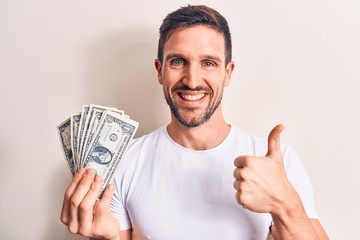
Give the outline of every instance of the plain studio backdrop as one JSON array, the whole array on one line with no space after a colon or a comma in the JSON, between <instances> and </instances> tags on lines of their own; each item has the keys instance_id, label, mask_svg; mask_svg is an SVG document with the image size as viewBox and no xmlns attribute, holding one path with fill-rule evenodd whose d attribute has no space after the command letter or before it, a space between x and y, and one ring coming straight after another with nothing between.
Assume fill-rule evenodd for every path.
<instances>
[{"instance_id":1,"label":"plain studio backdrop","mask_svg":"<svg viewBox=\"0 0 360 240\"><path fill-rule=\"evenodd\" d=\"M55 127L72 114L81 111L82 105L92 103L120 108L141 124L137 136L147 133L169 121L169 111L163 97L162 87L158 84L153 62L157 52L158 28L166 14L190 2L184 1L124 1L68 0L56 1L34 0L0 0L0 108L2 112L0 120L0 239L9 240L26 239L43 240L84 239L69 233L59 218L64 191L72 179L63 156ZM302 158L313 182L318 214L331 239L359 239L358 221L360 217L360 146L360 96L359 92L360 70L360 8L357 0L245 1L193 1L192 4L205 4L215 8L227 18L232 31L233 57L236 65L230 86L225 89L223 100L224 113L228 122L244 131L266 138L273 126L280 122L287 127L282 136L282 143L292 146Z\"/></svg>"}]
</instances>

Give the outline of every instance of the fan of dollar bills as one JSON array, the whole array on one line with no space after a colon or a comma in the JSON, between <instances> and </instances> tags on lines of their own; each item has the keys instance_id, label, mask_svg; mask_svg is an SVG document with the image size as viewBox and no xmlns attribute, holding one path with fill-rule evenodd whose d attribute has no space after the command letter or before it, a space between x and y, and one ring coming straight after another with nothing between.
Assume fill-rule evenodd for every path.
<instances>
[{"instance_id":1,"label":"fan of dollar bills","mask_svg":"<svg viewBox=\"0 0 360 240\"><path fill-rule=\"evenodd\" d=\"M57 127L63 151L72 175L75 175L80 168L94 168L97 175L103 175L104 181L100 193L101 196L105 188L111 181L122 157L130 141L134 136L138 127L138 122L133 120L121 110L115 108L107 107L92 104L90 105L83 105L81 113L72 115Z\"/></svg>"}]
</instances>

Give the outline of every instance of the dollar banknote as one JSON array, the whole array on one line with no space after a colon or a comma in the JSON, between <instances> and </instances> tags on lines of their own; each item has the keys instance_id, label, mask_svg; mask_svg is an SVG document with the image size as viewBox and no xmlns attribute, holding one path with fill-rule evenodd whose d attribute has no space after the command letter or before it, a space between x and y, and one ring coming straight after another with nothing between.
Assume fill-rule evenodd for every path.
<instances>
[{"instance_id":1,"label":"dollar banknote","mask_svg":"<svg viewBox=\"0 0 360 240\"><path fill-rule=\"evenodd\" d=\"M138 127L138 123L125 114L124 111L116 108L92 104L83 106L81 113L73 114L58 126L58 133L65 158L73 176L81 168L94 168L97 175L102 175L104 180L99 196L100 198L107 185L111 182L118 167L121 159L125 152L129 143L134 136Z\"/></svg>"},{"instance_id":2,"label":"dollar banknote","mask_svg":"<svg viewBox=\"0 0 360 240\"><path fill-rule=\"evenodd\" d=\"M84 125L83 134L81 138L79 157L82 161L83 160L88 148L88 145L89 139L97 128L102 115L105 111L110 110L123 115L124 111L116 109L116 108L100 106L100 105L91 104L88 111L87 118ZM81 162L82 166L83 162Z\"/></svg>"},{"instance_id":3,"label":"dollar banknote","mask_svg":"<svg viewBox=\"0 0 360 240\"><path fill-rule=\"evenodd\" d=\"M73 175L75 175L76 171L75 164L74 164L72 148L71 139L71 118L68 118L58 126L58 132L64 155L69 167L72 174Z\"/></svg>"},{"instance_id":4,"label":"dollar banknote","mask_svg":"<svg viewBox=\"0 0 360 240\"><path fill-rule=\"evenodd\" d=\"M80 120L77 139L77 146L78 150L77 151L78 159L79 163L77 164L81 165L80 152L81 154L81 143L83 138L85 126L85 124L89 111L90 107L88 105L84 105L82 108L81 118Z\"/></svg>"},{"instance_id":5,"label":"dollar banknote","mask_svg":"<svg viewBox=\"0 0 360 240\"><path fill-rule=\"evenodd\" d=\"M105 188L111 181L123 155L130 141L133 137L138 127L138 123L132 120L112 111L106 111L100 123L98 130L94 135L90 148L84 159L83 167L88 168L94 168L97 175L103 175L104 181L99 194L100 198Z\"/></svg>"},{"instance_id":6,"label":"dollar banknote","mask_svg":"<svg viewBox=\"0 0 360 240\"><path fill-rule=\"evenodd\" d=\"M81 113L77 114L75 114L71 116L71 143L73 159L74 166L76 171L78 171L78 158L77 154L78 150L77 145L77 138L79 126L80 121L81 117Z\"/></svg>"},{"instance_id":7,"label":"dollar banknote","mask_svg":"<svg viewBox=\"0 0 360 240\"><path fill-rule=\"evenodd\" d=\"M102 108L99 107L95 108L91 118L90 121L89 125L87 129L87 133L83 136L86 137L85 142L83 146L83 157L89 151L89 147L92 141L93 135L97 129L105 111L109 111L123 115L124 111L113 108Z\"/></svg>"}]
</instances>

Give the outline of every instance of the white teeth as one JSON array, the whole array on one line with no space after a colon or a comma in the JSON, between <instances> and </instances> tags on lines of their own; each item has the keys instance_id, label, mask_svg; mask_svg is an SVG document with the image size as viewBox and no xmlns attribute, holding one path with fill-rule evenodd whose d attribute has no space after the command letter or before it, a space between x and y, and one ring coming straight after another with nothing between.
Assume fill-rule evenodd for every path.
<instances>
[{"instance_id":1,"label":"white teeth","mask_svg":"<svg viewBox=\"0 0 360 240\"><path fill-rule=\"evenodd\" d=\"M181 94L181 97L186 100L193 101L198 100L204 97L205 94L191 95Z\"/></svg>"}]
</instances>

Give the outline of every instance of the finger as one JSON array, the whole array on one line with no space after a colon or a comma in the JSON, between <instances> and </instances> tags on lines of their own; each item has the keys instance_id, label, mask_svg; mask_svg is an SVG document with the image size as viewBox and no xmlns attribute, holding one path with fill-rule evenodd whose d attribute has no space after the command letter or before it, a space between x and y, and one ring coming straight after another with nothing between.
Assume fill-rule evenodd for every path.
<instances>
[{"instance_id":1,"label":"finger","mask_svg":"<svg viewBox=\"0 0 360 240\"><path fill-rule=\"evenodd\" d=\"M239 191L237 191L235 195L237 203L240 205L245 208L244 204L243 200L242 202L243 197L242 193Z\"/></svg>"},{"instance_id":2,"label":"finger","mask_svg":"<svg viewBox=\"0 0 360 240\"><path fill-rule=\"evenodd\" d=\"M65 192L64 197L62 209L61 214L61 220L64 224L68 225L69 221L70 209L70 204L71 198L76 188L79 183L85 172L85 168L81 168L74 177L73 180Z\"/></svg>"},{"instance_id":3,"label":"finger","mask_svg":"<svg viewBox=\"0 0 360 240\"><path fill-rule=\"evenodd\" d=\"M235 190L240 191L240 180L236 180L233 182L233 186Z\"/></svg>"},{"instance_id":4,"label":"finger","mask_svg":"<svg viewBox=\"0 0 360 240\"><path fill-rule=\"evenodd\" d=\"M268 137L268 150L266 156L270 156L276 154L280 152L281 154L281 146L280 137L281 133L284 129L285 128L284 125L280 124L273 128Z\"/></svg>"},{"instance_id":5,"label":"finger","mask_svg":"<svg viewBox=\"0 0 360 240\"><path fill-rule=\"evenodd\" d=\"M241 156L237 157L234 161L234 165L238 168L242 168L245 167L248 163L249 156Z\"/></svg>"},{"instance_id":6,"label":"finger","mask_svg":"<svg viewBox=\"0 0 360 240\"><path fill-rule=\"evenodd\" d=\"M115 191L115 189L114 185L110 184L109 184L105 190L103 194L101 199L98 204L97 207L96 212L97 210L96 216L100 217L105 217L110 211L110 204L114 195Z\"/></svg>"},{"instance_id":7,"label":"finger","mask_svg":"<svg viewBox=\"0 0 360 240\"><path fill-rule=\"evenodd\" d=\"M240 176L240 169L242 168L235 168L233 172L233 177L237 180L239 180Z\"/></svg>"},{"instance_id":8,"label":"finger","mask_svg":"<svg viewBox=\"0 0 360 240\"><path fill-rule=\"evenodd\" d=\"M79 227L79 209L78 209L80 204L89 190L95 176L94 171L95 170L90 168L85 171L85 172L82 178L78 184L74 193L72 197L71 196L70 207L70 216L69 231L73 233L78 233Z\"/></svg>"},{"instance_id":9,"label":"finger","mask_svg":"<svg viewBox=\"0 0 360 240\"><path fill-rule=\"evenodd\" d=\"M98 195L100 191L102 185L103 179L101 175L97 175L92 183L90 188L80 205L79 210L79 233L84 236L89 236L90 233L91 235L91 228L93 219L94 209L96 203L98 199Z\"/></svg>"}]
</instances>

